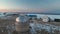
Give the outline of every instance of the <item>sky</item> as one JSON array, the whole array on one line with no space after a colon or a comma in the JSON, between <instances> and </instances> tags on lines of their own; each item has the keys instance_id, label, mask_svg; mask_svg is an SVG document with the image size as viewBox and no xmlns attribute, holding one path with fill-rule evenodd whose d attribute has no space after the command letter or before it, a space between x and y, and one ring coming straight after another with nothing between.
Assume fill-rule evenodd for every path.
<instances>
[{"instance_id":1,"label":"sky","mask_svg":"<svg viewBox=\"0 0 60 34\"><path fill-rule=\"evenodd\" d=\"M32 10L37 11L48 11L52 10L53 11L58 9L59 11L60 7L60 0L0 0L0 10L3 9L17 9L21 10L22 9L26 10L26 9L31 10L34 11Z\"/></svg>"}]
</instances>

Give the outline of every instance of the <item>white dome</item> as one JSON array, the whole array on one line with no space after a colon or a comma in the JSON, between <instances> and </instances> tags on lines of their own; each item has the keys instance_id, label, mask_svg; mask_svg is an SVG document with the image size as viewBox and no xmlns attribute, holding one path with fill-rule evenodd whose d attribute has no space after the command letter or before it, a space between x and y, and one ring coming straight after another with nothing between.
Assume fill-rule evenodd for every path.
<instances>
[{"instance_id":1,"label":"white dome","mask_svg":"<svg viewBox=\"0 0 60 34\"><path fill-rule=\"evenodd\" d=\"M49 17L47 16L43 16L42 19L43 22L48 22L49 21Z\"/></svg>"}]
</instances>

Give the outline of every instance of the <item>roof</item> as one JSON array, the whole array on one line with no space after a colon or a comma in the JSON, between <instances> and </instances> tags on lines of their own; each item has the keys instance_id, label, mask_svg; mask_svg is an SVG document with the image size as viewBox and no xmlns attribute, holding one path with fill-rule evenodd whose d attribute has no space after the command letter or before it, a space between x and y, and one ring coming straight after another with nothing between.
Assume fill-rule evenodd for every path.
<instances>
[{"instance_id":1,"label":"roof","mask_svg":"<svg viewBox=\"0 0 60 34\"><path fill-rule=\"evenodd\" d=\"M37 15L26 15L29 17L37 17Z\"/></svg>"}]
</instances>

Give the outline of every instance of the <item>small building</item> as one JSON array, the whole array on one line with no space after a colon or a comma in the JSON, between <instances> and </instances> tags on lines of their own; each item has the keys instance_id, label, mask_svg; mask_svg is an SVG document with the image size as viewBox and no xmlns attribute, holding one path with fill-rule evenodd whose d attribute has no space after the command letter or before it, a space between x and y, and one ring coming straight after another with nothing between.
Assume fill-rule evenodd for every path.
<instances>
[{"instance_id":1,"label":"small building","mask_svg":"<svg viewBox=\"0 0 60 34\"><path fill-rule=\"evenodd\" d=\"M32 19L32 20L37 19L37 15L27 15L28 17Z\"/></svg>"},{"instance_id":2,"label":"small building","mask_svg":"<svg viewBox=\"0 0 60 34\"><path fill-rule=\"evenodd\" d=\"M56 19L58 18L54 19L55 22L60 22L60 19Z\"/></svg>"},{"instance_id":3,"label":"small building","mask_svg":"<svg viewBox=\"0 0 60 34\"><path fill-rule=\"evenodd\" d=\"M37 15L27 15L29 19L30 22L32 23L37 21Z\"/></svg>"}]
</instances>

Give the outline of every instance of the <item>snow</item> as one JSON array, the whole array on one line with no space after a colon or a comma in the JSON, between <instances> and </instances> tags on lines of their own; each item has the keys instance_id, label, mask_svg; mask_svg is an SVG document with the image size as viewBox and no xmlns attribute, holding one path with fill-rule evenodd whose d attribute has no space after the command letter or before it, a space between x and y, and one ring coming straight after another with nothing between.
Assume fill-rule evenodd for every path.
<instances>
[{"instance_id":1,"label":"snow","mask_svg":"<svg viewBox=\"0 0 60 34\"><path fill-rule=\"evenodd\" d=\"M35 32L39 30L41 31L41 29L45 29L46 31L51 32L51 29L54 34L54 30L59 30L60 32L60 26L57 26L49 24L42 24L34 23L30 23L31 28L32 26L32 31Z\"/></svg>"},{"instance_id":2,"label":"snow","mask_svg":"<svg viewBox=\"0 0 60 34\"><path fill-rule=\"evenodd\" d=\"M56 17L56 19L60 19L60 15L54 15L42 14L27 14L30 15L37 15L37 17L38 19L44 17L42 16L47 16L51 18L53 21Z\"/></svg>"}]
</instances>

